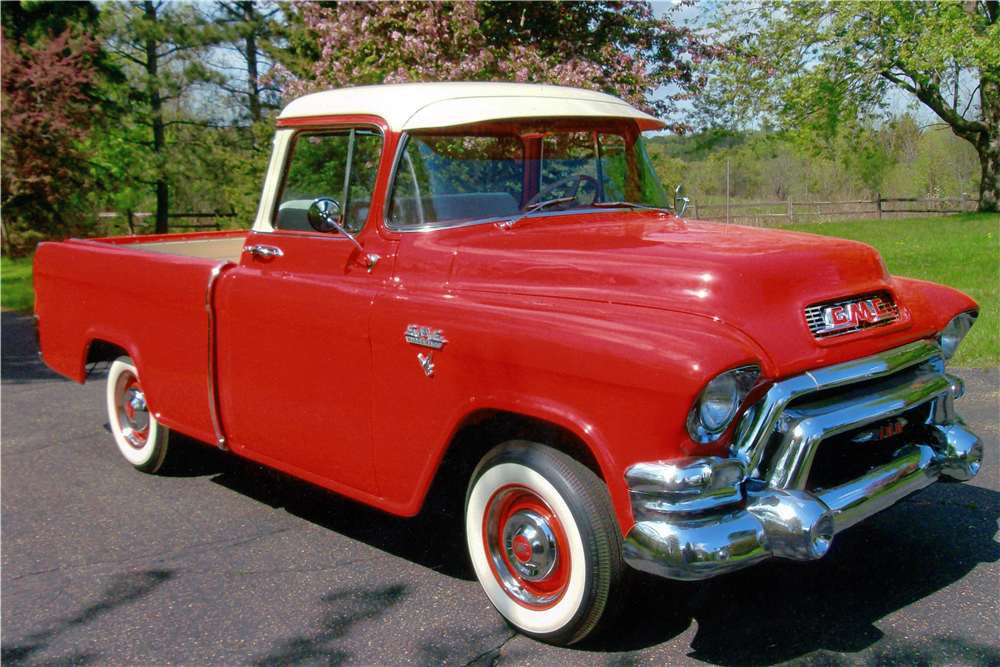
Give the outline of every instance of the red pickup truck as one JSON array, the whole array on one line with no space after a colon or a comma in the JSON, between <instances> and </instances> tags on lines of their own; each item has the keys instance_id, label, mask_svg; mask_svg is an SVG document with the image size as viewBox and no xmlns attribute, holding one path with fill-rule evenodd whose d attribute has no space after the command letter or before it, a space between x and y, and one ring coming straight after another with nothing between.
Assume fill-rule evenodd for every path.
<instances>
[{"instance_id":1,"label":"red pickup truck","mask_svg":"<svg viewBox=\"0 0 1000 667\"><path fill-rule=\"evenodd\" d=\"M40 245L34 262L36 310L42 353L51 368L81 383L94 362L111 362L107 385L108 419L120 452L138 469L154 474L170 454L169 433L175 430L401 516L418 514L432 481L458 475L467 486L464 531L472 564L491 602L518 630L547 641L572 644L612 618L632 568L675 579L705 579L773 558L821 559L837 533L939 479L969 480L981 466L982 444L953 411L964 386L945 367L977 316L977 303L951 288L890 275L876 250L855 242L682 219L684 200L665 194L643 149L642 132L663 128L662 122L606 94L555 87L483 83L380 86L323 92L296 99L281 113L257 219L248 231L76 240ZM444 525L427 540L457 539L461 526Z\"/></svg>"}]
</instances>

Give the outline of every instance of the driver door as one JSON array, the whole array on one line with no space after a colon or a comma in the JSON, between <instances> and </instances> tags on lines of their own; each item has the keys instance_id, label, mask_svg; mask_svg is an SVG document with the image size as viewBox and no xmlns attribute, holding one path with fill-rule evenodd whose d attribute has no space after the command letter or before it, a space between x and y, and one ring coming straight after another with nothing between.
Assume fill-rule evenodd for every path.
<instances>
[{"instance_id":1,"label":"driver door","mask_svg":"<svg viewBox=\"0 0 1000 667\"><path fill-rule=\"evenodd\" d=\"M369 340L369 315L374 297L391 273L391 246L378 234L371 207L382 144L382 135L375 130L302 131L295 136L273 220L274 232L251 232L239 266L226 273L218 288L219 338L219 367L223 423L234 451L334 489L352 488L377 496L371 437L371 350ZM312 203L323 199L336 201L343 216L340 223L364 247L362 252L338 230L314 229L307 214ZM369 272L366 257L372 253L381 257ZM255 246L266 248L267 252L247 252Z\"/></svg>"}]
</instances>

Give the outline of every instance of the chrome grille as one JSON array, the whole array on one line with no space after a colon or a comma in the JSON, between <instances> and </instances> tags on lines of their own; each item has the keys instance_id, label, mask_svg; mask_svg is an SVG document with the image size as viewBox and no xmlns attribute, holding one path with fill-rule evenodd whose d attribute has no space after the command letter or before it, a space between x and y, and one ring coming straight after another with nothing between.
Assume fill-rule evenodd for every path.
<instances>
[{"instance_id":1,"label":"chrome grille","mask_svg":"<svg viewBox=\"0 0 1000 667\"><path fill-rule=\"evenodd\" d=\"M940 347L928 341L918 341L874 356L819 369L778 382L743 418L736 432L736 455L744 461L751 476L777 489L805 490L818 447L826 440L849 439L903 417L911 427L898 433L900 442L921 442L922 425L949 423L952 408L951 381L945 373ZM915 407L927 412L914 413Z\"/></svg>"},{"instance_id":2,"label":"chrome grille","mask_svg":"<svg viewBox=\"0 0 1000 667\"><path fill-rule=\"evenodd\" d=\"M900 317L899 308L887 292L882 291L819 303L805 308L805 319L812 333L817 339L839 336L871 328L888 325L898 321Z\"/></svg>"}]
</instances>

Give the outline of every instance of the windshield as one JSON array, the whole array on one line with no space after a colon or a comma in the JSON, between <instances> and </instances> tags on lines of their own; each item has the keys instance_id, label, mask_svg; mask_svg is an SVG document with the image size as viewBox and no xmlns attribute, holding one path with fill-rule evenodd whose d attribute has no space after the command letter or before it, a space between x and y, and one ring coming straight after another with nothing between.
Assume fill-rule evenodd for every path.
<instances>
[{"instance_id":1,"label":"windshield","mask_svg":"<svg viewBox=\"0 0 1000 667\"><path fill-rule=\"evenodd\" d=\"M545 212L581 210L613 202L667 208L670 204L643 148L637 128L631 120L586 120L515 121L457 130L413 132L407 135L397 168L388 209L388 222L393 227L513 217L548 201Z\"/></svg>"}]
</instances>

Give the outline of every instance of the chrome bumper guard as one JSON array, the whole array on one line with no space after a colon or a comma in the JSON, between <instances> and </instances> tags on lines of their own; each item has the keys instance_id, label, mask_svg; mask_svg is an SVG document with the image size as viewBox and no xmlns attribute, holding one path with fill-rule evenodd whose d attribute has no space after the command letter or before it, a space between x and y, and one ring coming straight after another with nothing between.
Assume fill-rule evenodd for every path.
<instances>
[{"instance_id":1,"label":"chrome bumper guard","mask_svg":"<svg viewBox=\"0 0 1000 667\"><path fill-rule=\"evenodd\" d=\"M774 557L804 561L818 559L828 551L834 535L940 479L967 481L977 474L983 457L982 443L954 413L954 401L964 390L960 379L947 375L938 345L923 340L867 358L814 371L777 383L740 419L730 458L710 457L636 464L625 472L636 523L625 538L624 559L635 568L669 578L687 580L706 579ZM885 438L893 438L891 459L848 481L826 488L809 483L819 445L840 437L864 448L888 423L896 426Z\"/></svg>"}]
</instances>

